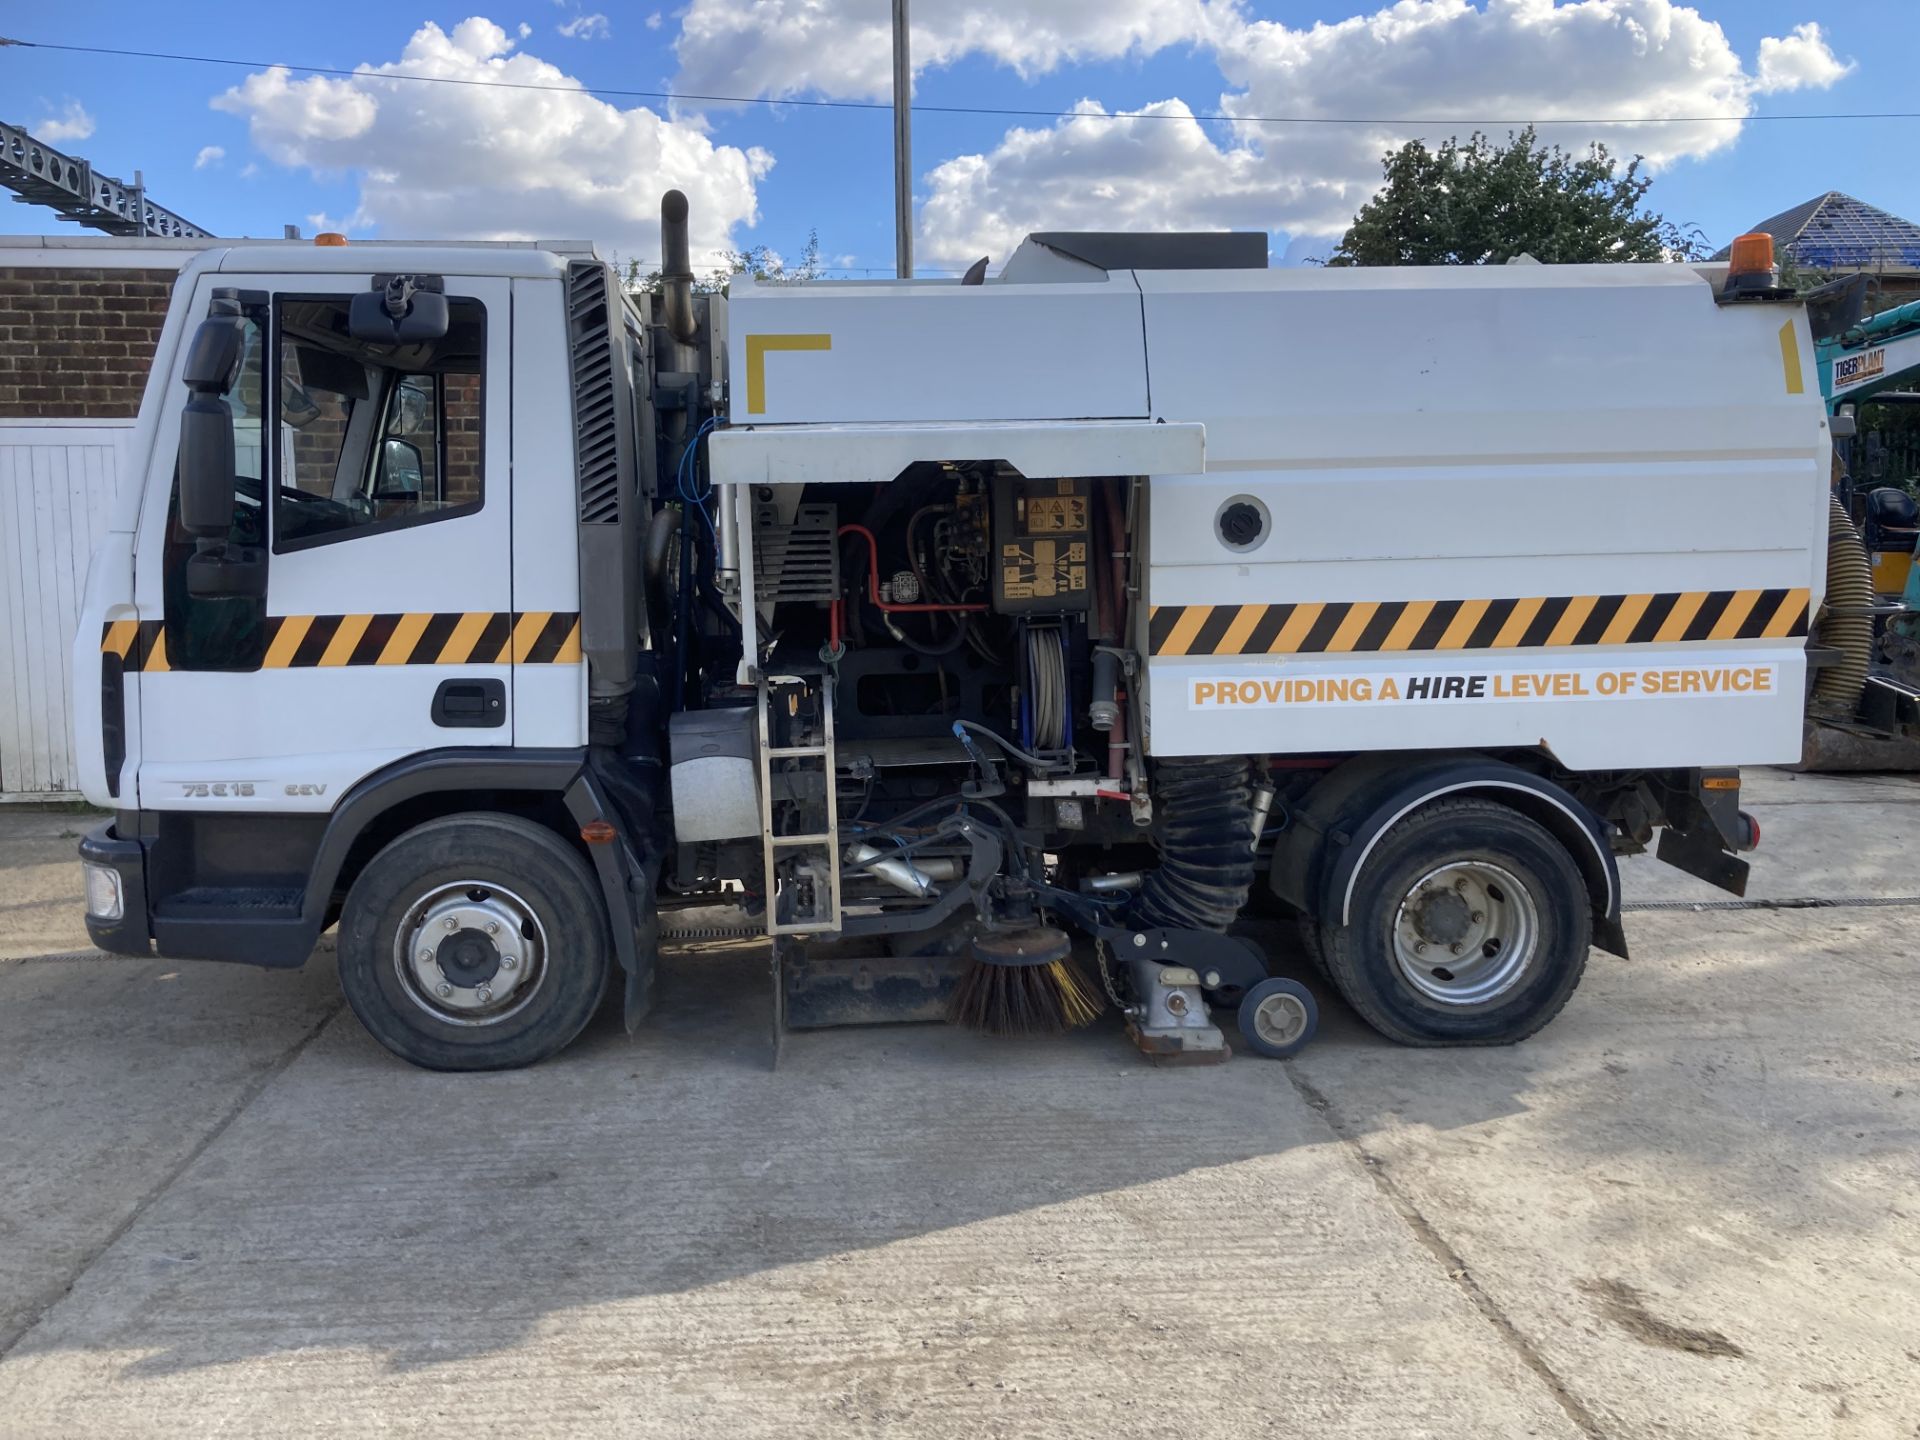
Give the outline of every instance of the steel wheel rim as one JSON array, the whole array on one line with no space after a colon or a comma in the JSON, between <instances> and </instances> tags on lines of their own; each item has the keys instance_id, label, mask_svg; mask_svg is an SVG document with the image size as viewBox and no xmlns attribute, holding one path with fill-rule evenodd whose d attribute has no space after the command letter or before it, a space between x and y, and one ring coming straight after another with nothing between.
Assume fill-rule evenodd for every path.
<instances>
[{"instance_id":1,"label":"steel wheel rim","mask_svg":"<svg viewBox=\"0 0 1920 1440\"><path fill-rule=\"evenodd\" d=\"M1290 993L1280 992L1265 997L1255 1006L1252 1018L1255 1034L1264 1043L1277 1048L1294 1044L1307 1029L1308 1016L1305 1004L1299 997Z\"/></svg>"},{"instance_id":2,"label":"steel wheel rim","mask_svg":"<svg viewBox=\"0 0 1920 1440\"><path fill-rule=\"evenodd\" d=\"M1511 991L1533 967L1539 951L1539 909L1531 891L1510 871L1486 860L1454 860L1416 879L1396 909L1391 931L1394 959L1403 979L1420 995L1438 1004L1456 1008L1486 1005Z\"/></svg>"},{"instance_id":3,"label":"steel wheel rim","mask_svg":"<svg viewBox=\"0 0 1920 1440\"><path fill-rule=\"evenodd\" d=\"M414 1004L441 1023L470 1027L495 1025L523 1011L545 983L548 969L548 946L544 928L532 906L516 893L490 882L464 880L438 886L414 901L396 937L393 960L401 988Z\"/></svg>"}]
</instances>

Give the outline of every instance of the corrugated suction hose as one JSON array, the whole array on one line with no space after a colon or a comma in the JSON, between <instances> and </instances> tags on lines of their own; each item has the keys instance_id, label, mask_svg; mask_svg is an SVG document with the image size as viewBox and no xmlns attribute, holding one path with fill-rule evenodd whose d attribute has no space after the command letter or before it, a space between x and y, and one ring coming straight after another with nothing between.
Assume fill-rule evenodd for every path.
<instances>
[{"instance_id":1,"label":"corrugated suction hose","mask_svg":"<svg viewBox=\"0 0 1920 1440\"><path fill-rule=\"evenodd\" d=\"M1251 772L1246 757L1165 758L1156 763L1153 784L1156 826L1162 857L1160 866L1145 878L1128 919L1137 928L1161 927L1223 931L1246 905L1254 877Z\"/></svg>"},{"instance_id":2,"label":"corrugated suction hose","mask_svg":"<svg viewBox=\"0 0 1920 1440\"><path fill-rule=\"evenodd\" d=\"M1812 709L1821 714L1849 719L1856 712L1868 678L1873 639L1871 570L1863 541L1837 496L1830 501L1830 514L1826 595L1816 624L1820 642L1841 651L1841 659L1819 671L1812 696Z\"/></svg>"}]
</instances>

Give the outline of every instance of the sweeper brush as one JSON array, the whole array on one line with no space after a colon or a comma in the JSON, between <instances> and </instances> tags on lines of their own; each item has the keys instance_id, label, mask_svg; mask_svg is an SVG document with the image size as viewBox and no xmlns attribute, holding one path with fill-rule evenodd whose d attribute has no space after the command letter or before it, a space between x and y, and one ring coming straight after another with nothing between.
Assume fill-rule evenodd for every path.
<instances>
[{"instance_id":1,"label":"sweeper brush","mask_svg":"<svg viewBox=\"0 0 1920 1440\"><path fill-rule=\"evenodd\" d=\"M956 1023L994 1035L1056 1034L1088 1024L1104 1010L1103 995L1071 956L1071 941L1064 931L1047 926L989 933L974 940L971 963L961 977L950 1001L949 1019Z\"/></svg>"}]
</instances>

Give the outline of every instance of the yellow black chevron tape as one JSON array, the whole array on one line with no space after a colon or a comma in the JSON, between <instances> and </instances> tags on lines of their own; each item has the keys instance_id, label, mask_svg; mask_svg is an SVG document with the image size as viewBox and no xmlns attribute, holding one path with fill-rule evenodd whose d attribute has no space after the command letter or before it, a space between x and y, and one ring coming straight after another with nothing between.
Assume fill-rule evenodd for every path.
<instances>
[{"instance_id":1,"label":"yellow black chevron tape","mask_svg":"<svg viewBox=\"0 0 1920 1440\"><path fill-rule=\"evenodd\" d=\"M582 659L578 612L432 612L267 617L263 668L530 663L577 663ZM169 670L164 622L157 620L117 620L104 625L102 654L118 659L125 671L164 672Z\"/></svg>"},{"instance_id":2,"label":"yellow black chevron tape","mask_svg":"<svg viewBox=\"0 0 1920 1440\"><path fill-rule=\"evenodd\" d=\"M1801 588L1676 592L1480 600L1313 602L1286 604L1155 606L1149 623L1149 653L1156 658L1481 650L1631 644L1663 644L1804 636L1807 632L1810 591Z\"/></svg>"}]
</instances>

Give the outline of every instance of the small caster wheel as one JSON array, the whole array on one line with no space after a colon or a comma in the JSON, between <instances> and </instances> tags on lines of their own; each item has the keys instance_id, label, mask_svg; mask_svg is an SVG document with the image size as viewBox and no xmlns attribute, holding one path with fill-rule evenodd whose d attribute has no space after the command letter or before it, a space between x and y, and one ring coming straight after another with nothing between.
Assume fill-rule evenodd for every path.
<instances>
[{"instance_id":1,"label":"small caster wheel","mask_svg":"<svg viewBox=\"0 0 1920 1440\"><path fill-rule=\"evenodd\" d=\"M1300 1051L1316 1034L1318 1019L1317 1005L1310 991L1299 983L1290 979L1274 977L1262 981L1247 991L1237 1011L1240 1033L1255 1051L1270 1058L1288 1058Z\"/></svg>"}]
</instances>

